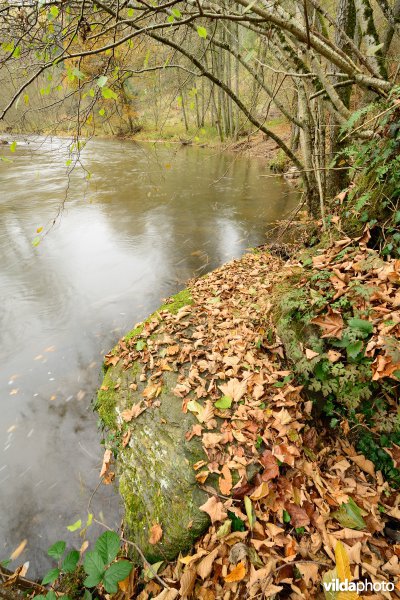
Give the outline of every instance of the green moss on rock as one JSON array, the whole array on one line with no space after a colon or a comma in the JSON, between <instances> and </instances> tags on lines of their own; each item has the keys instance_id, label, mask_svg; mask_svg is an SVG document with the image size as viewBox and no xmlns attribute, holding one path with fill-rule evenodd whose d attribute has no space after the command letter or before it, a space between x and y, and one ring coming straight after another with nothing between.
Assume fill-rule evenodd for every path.
<instances>
[{"instance_id":1,"label":"green moss on rock","mask_svg":"<svg viewBox=\"0 0 400 600\"><path fill-rule=\"evenodd\" d=\"M182 400L173 393L178 381L178 372L165 372L160 380L162 387L157 401L129 423L125 423L121 416L122 412L143 400L143 391L149 382L139 380L143 365L138 360L126 369L121 361L107 369L102 387L98 394L96 408L103 423L113 433L130 431L129 445L119 448L116 467L119 478L119 486L125 509L125 535L139 546L148 560L152 562L163 559L171 560L189 549L197 537L206 530L209 524L209 516L198 508L208 499L207 494L198 487L193 466L197 461L207 459L199 438L195 436L188 442L185 435L197 421L193 413L182 413ZM174 296L147 319L127 335L125 339L139 337L148 321L158 317L160 324L151 337L155 342L161 334L163 310L175 314L183 307L193 303L190 291L186 289ZM155 546L149 543L151 526L159 522L163 531L162 539Z\"/></svg>"}]
</instances>

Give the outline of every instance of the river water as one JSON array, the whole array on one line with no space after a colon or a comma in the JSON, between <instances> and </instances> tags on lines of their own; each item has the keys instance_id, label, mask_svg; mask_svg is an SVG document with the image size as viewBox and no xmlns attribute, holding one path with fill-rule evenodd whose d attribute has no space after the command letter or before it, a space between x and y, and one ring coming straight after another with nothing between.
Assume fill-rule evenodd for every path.
<instances>
[{"instance_id":1,"label":"river water","mask_svg":"<svg viewBox=\"0 0 400 600\"><path fill-rule=\"evenodd\" d=\"M269 241L272 221L283 218L294 207L298 196L278 178L259 177L268 172L263 162L199 148L138 144L126 141L91 140L81 155L84 167L91 173L89 181L79 167L66 179L67 140L36 138L20 139L15 153L1 145L0 154L13 162L0 161L0 522L0 560L5 559L25 539L27 547L10 568L29 559L31 577L47 568L46 548L57 539L65 539L79 547L82 538L65 527L80 518L86 520L88 509L110 526L117 527L120 519L117 497L112 486L101 486L89 502L97 484L102 455L101 438L91 404L98 383L103 354L132 326L157 308L163 298L183 288L186 279L210 270L243 253L246 248ZM47 231L66 197L64 209L39 246L32 245L38 227Z\"/></svg>"}]
</instances>

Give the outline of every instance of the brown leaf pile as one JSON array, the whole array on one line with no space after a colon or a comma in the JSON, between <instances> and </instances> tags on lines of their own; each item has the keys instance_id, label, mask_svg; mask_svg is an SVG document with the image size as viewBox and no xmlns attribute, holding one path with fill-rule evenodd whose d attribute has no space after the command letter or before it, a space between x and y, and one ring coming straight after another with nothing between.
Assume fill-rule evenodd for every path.
<instances>
[{"instance_id":1,"label":"brown leaf pile","mask_svg":"<svg viewBox=\"0 0 400 600\"><path fill-rule=\"evenodd\" d=\"M154 579L136 596L139 600L186 598L205 600L251 598L322 598L321 577L334 566L336 543L341 540L349 554L353 578L368 576L371 581L393 581L399 590L400 544L393 544L383 533L385 518L399 519L398 496L375 470L369 458L359 455L347 440L330 438L328 433L317 429L311 418L311 403L302 397L302 388L291 383L279 343L265 348L262 343L273 290L282 273L282 261L264 252L247 255L189 284L195 304L180 309L175 315L167 312L147 323L141 336L148 342L142 351L136 350L136 340L120 342L120 358L126 366L139 358L143 365L141 380L147 380L149 392L142 402L149 407L155 402L164 371L175 371L180 374L174 393L182 399L182 411L192 411L198 421L186 437L200 436L208 459L195 465L197 482L209 493L209 499L200 509L210 514L210 528L188 555L167 566L160 574L169 589L164 589ZM372 278L376 286L376 311L371 316L377 333L367 351L376 357L375 377L382 377L393 369L394 360L386 341L387 335L397 335L399 324L399 261L391 261L387 266L364 270L363 262L368 252L362 247L358 256L343 260L332 275L338 298L356 279ZM355 502L364 516L365 528L360 530L343 527L333 514L350 499ZM341 336L342 322L332 310L319 322L325 334ZM315 269L324 269L343 248L343 243L316 258ZM154 541L163 533L156 523L151 534ZM149 337L157 329L157 338Z\"/></svg>"}]
</instances>

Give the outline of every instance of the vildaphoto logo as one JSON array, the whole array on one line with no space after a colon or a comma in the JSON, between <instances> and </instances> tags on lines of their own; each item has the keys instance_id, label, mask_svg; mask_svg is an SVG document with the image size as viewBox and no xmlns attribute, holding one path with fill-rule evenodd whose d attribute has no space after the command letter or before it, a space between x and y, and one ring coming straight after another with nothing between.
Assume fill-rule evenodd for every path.
<instances>
[{"instance_id":1,"label":"vildaphoto logo","mask_svg":"<svg viewBox=\"0 0 400 600\"><path fill-rule=\"evenodd\" d=\"M395 588L394 583L390 582L381 582L359 581L351 581L347 580L341 581L338 579L323 583L324 590L328 592L353 592L360 593L369 591L374 592L392 592Z\"/></svg>"},{"instance_id":2,"label":"vildaphoto logo","mask_svg":"<svg viewBox=\"0 0 400 600\"><path fill-rule=\"evenodd\" d=\"M350 568L350 559L342 542L338 541L335 548L336 568L328 572L324 575L322 583L326 598L341 600L341 598L351 599L348 593L352 593L351 600L355 600L361 597L358 594L366 592L390 592L394 591L395 587L394 583L390 582L383 582L379 581L373 582L366 580L353 581Z\"/></svg>"}]
</instances>

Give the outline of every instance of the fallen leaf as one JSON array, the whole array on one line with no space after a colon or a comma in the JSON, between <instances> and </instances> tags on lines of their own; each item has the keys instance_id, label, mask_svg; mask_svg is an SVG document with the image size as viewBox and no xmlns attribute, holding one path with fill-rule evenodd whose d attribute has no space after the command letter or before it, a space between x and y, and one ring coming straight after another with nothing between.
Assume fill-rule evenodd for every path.
<instances>
[{"instance_id":1,"label":"fallen leaf","mask_svg":"<svg viewBox=\"0 0 400 600\"><path fill-rule=\"evenodd\" d=\"M224 577L225 582L230 583L237 582L243 580L246 574L246 568L245 563L241 562L239 562L230 572L225 578Z\"/></svg>"},{"instance_id":2,"label":"fallen leaf","mask_svg":"<svg viewBox=\"0 0 400 600\"><path fill-rule=\"evenodd\" d=\"M27 544L27 539L24 539L11 554L10 556L10 560L14 560L20 556L24 550Z\"/></svg>"},{"instance_id":3,"label":"fallen leaf","mask_svg":"<svg viewBox=\"0 0 400 600\"><path fill-rule=\"evenodd\" d=\"M247 388L247 381L240 381L236 378L231 378L227 383L219 385L219 389L223 392L224 395L232 399L237 402L241 399L246 392Z\"/></svg>"},{"instance_id":4,"label":"fallen leaf","mask_svg":"<svg viewBox=\"0 0 400 600\"><path fill-rule=\"evenodd\" d=\"M150 532L149 543L153 545L158 543L161 539L163 535L163 531L161 526L157 523L153 524L150 530Z\"/></svg>"},{"instance_id":5,"label":"fallen leaf","mask_svg":"<svg viewBox=\"0 0 400 600\"><path fill-rule=\"evenodd\" d=\"M199 507L202 511L207 513L210 517L212 523L223 520L228 516L224 509L223 505L215 496L211 496L206 503Z\"/></svg>"},{"instance_id":6,"label":"fallen leaf","mask_svg":"<svg viewBox=\"0 0 400 600\"><path fill-rule=\"evenodd\" d=\"M211 574L213 566L215 559L218 555L218 547L209 554L201 560L197 567L197 574L204 580Z\"/></svg>"},{"instance_id":7,"label":"fallen leaf","mask_svg":"<svg viewBox=\"0 0 400 600\"><path fill-rule=\"evenodd\" d=\"M306 511L301 507L295 504L291 503L286 503L285 507L291 518L291 523L295 528L307 526L310 524L310 519Z\"/></svg>"},{"instance_id":8,"label":"fallen leaf","mask_svg":"<svg viewBox=\"0 0 400 600\"><path fill-rule=\"evenodd\" d=\"M143 406L141 401L140 403L134 404L132 408L124 410L121 414L121 416L125 422L129 422L134 419L138 417L140 414L146 410L146 406Z\"/></svg>"},{"instance_id":9,"label":"fallen leaf","mask_svg":"<svg viewBox=\"0 0 400 600\"><path fill-rule=\"evenodd\" d=\"M106 449L104 453L102 466L99 477L103 477L107 472L109 468L111 459L112 457L112 453L110 449Z\"/></svg>"},{"instance_id":10,"label":"fallen leaf","mask_svg":"<svg viewBox=\"0 0 400 600\"><path fill-rule=\"evenodd\" d=\"M344 323L341 314L337 311L334 310L329 307L327 314L316 317L310 322L321 327L323 332L322 338L328 337L332 337L341 339L344 326Z\"/></svg>"}]
</instances>

